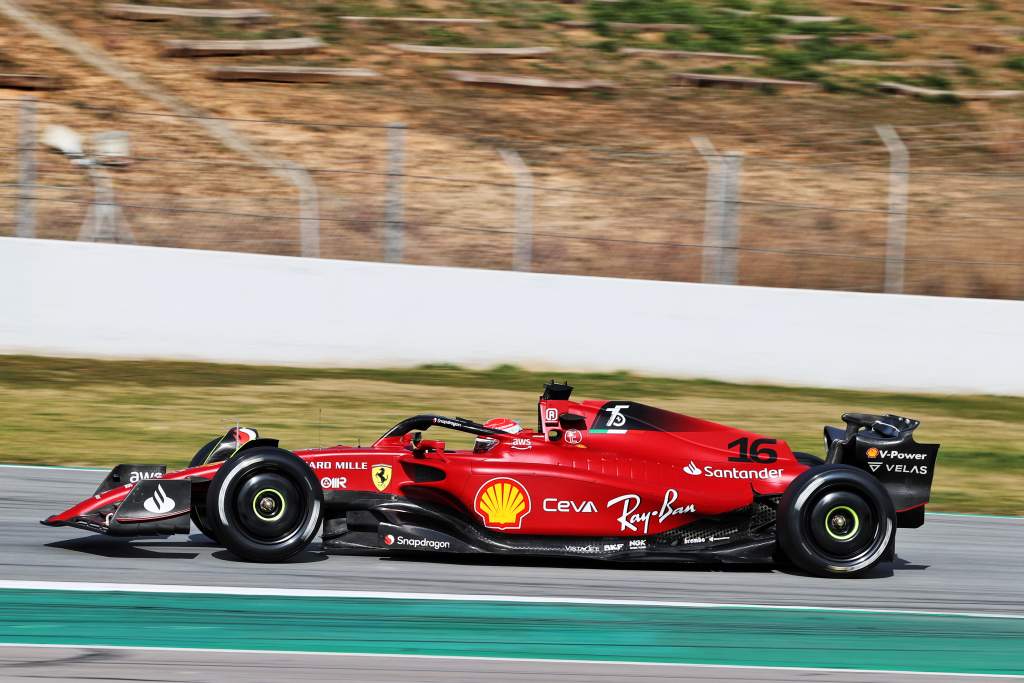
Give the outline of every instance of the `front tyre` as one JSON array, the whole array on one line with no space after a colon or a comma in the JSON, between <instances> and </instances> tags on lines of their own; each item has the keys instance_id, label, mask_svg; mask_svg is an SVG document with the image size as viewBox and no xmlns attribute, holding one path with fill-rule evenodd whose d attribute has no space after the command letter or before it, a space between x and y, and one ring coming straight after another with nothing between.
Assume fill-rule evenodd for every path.
<instances>
[{"instance_id":1,"label":"front tyre","mask_svg":"<svg viewBox=\"0 0 1024 683\"><path fill-rule=\"evenodd\" d=\"M852 577L865 573L887 556L893 548L897 514L886 490L875 478L862 471L846 465L821 465L799 475L785 491L779 506L777 528L778 542L785 555L800 568L815 575Z\"/></svg>"},{"instance_id":2,"label":"front tyre","mask_svg":"<svg viewBox=\"0 0 1024 683\"><path fill-rule=\"evenodd\" d=\"M233 553L244 560L258 562L277 562L286 560L306 548L319 530L323 515L323 493L318 480L305 462L288 451L273 447L257 447L240 454L223 465L212 480L206 498L206 521L216 538Z\"/></svg>"}]
</instances>

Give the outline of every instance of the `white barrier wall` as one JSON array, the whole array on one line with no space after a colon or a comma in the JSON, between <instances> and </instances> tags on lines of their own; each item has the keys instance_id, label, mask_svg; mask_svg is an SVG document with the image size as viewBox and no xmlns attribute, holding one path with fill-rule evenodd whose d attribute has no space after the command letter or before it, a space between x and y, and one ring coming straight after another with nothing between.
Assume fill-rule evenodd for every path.
<instances>
[{"instance_id":1,"label":"white barrier wall","mask_svg":"<svg viewBox=\"0 0 1024 683\"><path fill-rule=\"evenodd\" d=\"M531 368L594 371L626 370L652 375L849 388L1024 394L1024 302L725 286L307 259L288 257L0 237L0 353L122 358L156 358L325 366L400 366L441 362L477 367L509 363Z\"/></svg>"}]
</instances>

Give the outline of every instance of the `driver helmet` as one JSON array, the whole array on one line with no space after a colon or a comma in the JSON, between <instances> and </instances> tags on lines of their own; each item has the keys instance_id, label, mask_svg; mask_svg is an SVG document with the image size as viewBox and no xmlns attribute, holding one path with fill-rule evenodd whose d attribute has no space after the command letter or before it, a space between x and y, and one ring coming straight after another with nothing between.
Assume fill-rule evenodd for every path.
<instances>
[{"instance_id":1,"label":"driver helmet","mask_svg":"<svg viewBox=\"0 0 1024 683\"><path fill-rule=\"evenodd\" d=\"M493 418L484 422L483 426L512 434L516 434L522 431L522 426L517 421L507 418ZM479 453L485 452L493 448L497 441L496 439L484 436L477 436L474 446L474 452Z\"/></svg>"}]
</instances>

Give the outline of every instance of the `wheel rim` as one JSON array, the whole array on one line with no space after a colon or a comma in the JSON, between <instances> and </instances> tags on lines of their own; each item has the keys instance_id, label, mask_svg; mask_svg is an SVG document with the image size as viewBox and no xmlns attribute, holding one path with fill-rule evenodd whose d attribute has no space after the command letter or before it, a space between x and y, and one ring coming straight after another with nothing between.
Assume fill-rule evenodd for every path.
<instances>
[{"instance_id":1,"label":"wheel rim","mask_svg":"<svg viewBox=\"0 0 1024 683\"><path fill-rule=\"evenodd\" d=\"M285 474L278 471L264 471L255 473L240 483L235 496L235 511L238 530L252 541L262 544L275 544L285 542L301 532L308 512L306 503L298 484Z\"/></svg>"},{"instance_id":2,"label":"wheel rim","mask_svg":"<svg viewBox=\"0 0 1024 683\"><path fill-rule=\"evenodd\" d=\"M821 491L810 503L804 521L807 540L813 545L816 552L830 562L838 564L856 563L862 558L872 553L879 538L879 525L883 519L883 515L872 502L857 491L839 488L828 488Z\"/></svg>"},{"instance_id":3,"label":"wheel rim","mask_svg":"<svg viewBox=\"0 0 1024 683\"><path fill-rule=\"evenodd\" d=\"M282 518L287 508L287 503L282 493L275 489L269 487L258 492L253 496L252 503L253 511L260 520L266 522L272 522L277 521Z\"/></svg>"},{"instance_id":4,"label":"wheel rim","mask_svg":"<svg viewBox=\"0 0 1024 683\"><path fill-rule=\"evenodd\" d=\"M826 531L834 540L843 541L849 540L856 535L860 525L860 519L856 511L848 506L843 505L832 508L826 515L825 524Z\"/></svg>"}]
</instances>

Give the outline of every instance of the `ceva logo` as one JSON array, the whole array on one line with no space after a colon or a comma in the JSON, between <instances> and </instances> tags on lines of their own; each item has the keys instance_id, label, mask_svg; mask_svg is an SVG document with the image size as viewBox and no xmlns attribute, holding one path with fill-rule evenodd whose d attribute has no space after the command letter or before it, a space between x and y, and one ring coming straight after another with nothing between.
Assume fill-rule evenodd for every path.
<instances>
[{"instance_id":1,"label":"ceva logo","mask_svg":"<svg viewBox=\"0 0 1024 683\"><path fill-rule=\"evenodd\" d=\"M155 514L163 514L169 512L175 508L175 500L166 495L161 485L158 484L157 488L153 495L143 502L143 507L148 511Z\"/></svg>"},{"instance_id":2,"label":"ceva logo","mask_svg":"<svg viewBox=\"0 0 1024 683\"><path fill-rule=\"evenodd\" d=\"M687 466L683 468L683 471L690 475L697 476L701 476L701 471L695 464L692 460Z\"/></svg>"}]
</instances>

